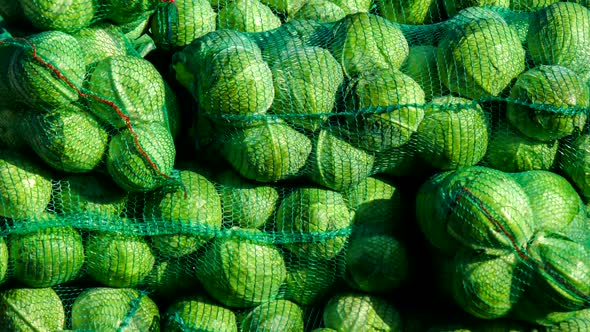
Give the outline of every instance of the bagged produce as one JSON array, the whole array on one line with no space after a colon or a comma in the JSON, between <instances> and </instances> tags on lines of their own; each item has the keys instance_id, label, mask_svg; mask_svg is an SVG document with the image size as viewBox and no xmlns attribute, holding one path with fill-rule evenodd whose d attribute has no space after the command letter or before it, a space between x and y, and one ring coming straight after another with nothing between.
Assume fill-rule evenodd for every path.
<instances>
[{"instance_id":1,"label":"bagged produce","mask_svg":"<svg viewBox=\"0 0 590 332\"><path fill-rule=\"evenodd\" d=\"M588 33L590 10L586 1L340 0L286 1L264 0L0 1L0 83L0 308L0 325L8 330L232 331L586 331L590 306L590 175Z\"/></svg>"}]
</instances>

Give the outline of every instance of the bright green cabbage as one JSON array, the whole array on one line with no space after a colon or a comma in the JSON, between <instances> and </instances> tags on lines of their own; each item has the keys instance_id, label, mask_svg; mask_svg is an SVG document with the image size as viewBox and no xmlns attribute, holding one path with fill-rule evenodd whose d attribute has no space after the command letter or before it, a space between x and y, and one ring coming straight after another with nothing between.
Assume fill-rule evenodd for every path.
<instances>
[{"instance_id":1,"label":"bright green cabbage","mask_svg":"<svg viewBox=\"0 0 590 332\"><path fill-rule=\"evenodd\" d=\"M574 316L567 320L561 322L549 327L545 330L548 332L573 331L586 331L590 330L590 309L586 309L584 310L576 311Z\"/></svg>"},{"instance_id":2,"label":"bright green cabbage","mask_svg":"<svg viewBox=\"0 0 590 332\"><path fill-rule=\"evenodd\" d=\"M281 25L281 20L272 11L268 6L257 0L234 0L219 11L217 18L217 29L227 29L245 32L261 32L275 29Z\"/></svg>"},{"instance_id":3,"label":"bright green cabbage","mask_svg":"<svg viewBox=\"0 0 590 332\"><path fill-rule=\"evenodd\" d=\"M588 0L570 0L567 2L571 2L579 4L584 6L590 8L590 1Z\"/></svg>"},{"instance_id":4,"label":"bright green cabbage","mask_svg":"<svg viewBox=\"0 0 590 332\"><path fill-rule=\"evenodd\" d=\"M391 22L382 17L366 13L350 14L342 20L336 23L332 29L335 37L329 45L329 49L342 66L344 73L347 77L354 77L366 72L379 72L383 70L399 69L406 59L409 53L408 43L400 29Z\"/></svg>"},{"instance_id":5,"label":"bright green cabbage","mask_svg":"<svg viewBox=\"0 0 590 332\"><path fill-rule=\"evenodd\" d=\"M155 258L147 242L142 237L122 234L100 233L94 233L86 241L85 248L87 263L86 267L88 275L105 286L118 288L123 287L132 287L140 284L152 269L155 262Z\"/></svg>"},{"instance_id":6,"label":"bright green cabbage","mask_svg":"<svg viewBox=\"0 0 590 332\"><path fill-rule=\"evenodd\" d=\"M524 267L520 265L517 256L509 253L501 256L485 253L479 253L469 250L461 250L455 258L451 285L453 297L463 310L479 318L488 319L493 319L505 316L519 300L527 283L526 274L522 272Z\"/></svg>"},{"instance_id":7,"label":"bright green cabbage","mask_svg":"<svg viewBox=\"0 0 590 332\"><path fill-rule=\"evenodd\" d=\"M403 24L424 24L429 10L433 2L437 0L380 0L378 4L381 15L385 18L393 22L397 22Z\"/></svg>"},{"instance_id":8,"label":"bright green cabbage","mask_svg":"<svg viewBox=\"0 0 590 332\"><path fill-rule=\"evenodd\" d=\"M98 23L82 29L72 34L77 40L80 45L81 49L85 56L85 62L88 68L98 61L102 61L108 57L113 56L123 56L128 54L129 40L119 26L107 23Z\"/></svg>"},{"instance_id":9,"label":"bright green cabbage","mask_svg":"<svg viewBox=\"0 0 590 332\"><path fill-rule=\"evenodd\" d=\"M275 246L253 238L264 233L252 229L244 230L234 227L227 232L226 237L216 237L201 257L201 264L197 265L196 273L197 277L203 286L211 296L221 303L229 307L246 308L270 301L276 297L286 277L286 271L285 262L281 253Z\"/></svg>"},{"instance_id":10,"label":"bright green cabbage","mask_svg":"<svg viewBox=\"0 0 590 332\"><path fill-rule=\"evenodd\" d=\"M231 310L218 305L203 296L195 296L177 301L168 308L165 314L164 331L179 332L190 330L195 330L203 332L238 332L235 314Z\"/></svg>"},{"instance_id":11,"label":"bright green cabbage","mask_svg":"<svg viewBox=\"0 0 590 332\"><path fill-rule=\"evenodd\" d=\"M505 22L507 23L503 17L500 13L503 12L497 10L487 7L471 6L473 7L468 7L459 11L449 22L450 28L460 25L464 25L468 24L477 20L486 19L494 19Z\"/></svg>"},{"instance_id":12,"label":"bright green cabbage","mask_svg":"<svg viewBox=\"0 0 590 332\"><path fill-rule=\"evenodd\" d=\"M425 108L425 115L417 130L419 150L422 158L434 167L443 170L456 169L463 166L470 166L479 163L485 155L487 149L490 127L488 116L479 105L470 100L450 95L433 99Z\"/></svg>"},{"instance_id":13,"label":"bright green cabbage","mask_svg":"<svg viewBox=\"0 0 590 332\"><path fill-rule=\"evenodd\" d=\"M353 293L342 293L336 295L330 299L324 308L323 316L324 326L340 331L355 331L362 332L379 331L402 332L402 319L398 311L390 304L384 300L376 296Z\"/></svg>"},{"instance_id":14,"label":"bright green cabbage","mask_svg":"<svg viewBox=\"0 0 590 332\"><path fill-rule=\"evenodd\" d=\"M147 29L151 20L152 12L142 13L139 17L134 16L132 21L129 21L125 23L120 24L116 24L116 26L120 27L122 31L130 41L134 41L138 39L143 35L145 35Z\"/></svg>"},{"instance_id":15,"label":"bright green cabbage","mask_svg":"<svg viewBox=\"0 0 590 332\"><path fill-rule=\"evenodd\" d=\"M510 9L517 11L534 12L540 10L553 4L559 2L559 0L519 0L510 2Z\"/></svg>"},{"instance_id":16,"label":"bright green cabbage","mask_svg":"<svg viewBox=\"0 0 590 332\"><path fill-rule=\"evenodd\" d=\"M582 130L588 117L586 109L590 106L590 95L586 84L574 71L562 66L550 66L540 65L520 74L510 92L510 98L513 102L507 104L507 118L510 124L516 128L524 135L541 141L553 141Z\"/></svg>"},{"instance_id":17,"label":"bright green cabbage","mask_svg":"<svg viewBox=\"0 0 590 332\"><path fill-rule=\"evenodd\" d=\"M279 200L279 195L276 189L270 186L260 185L252 183L242 178L234 171L228 170L221 173L217 178L217 182L222 186L220 192L225 221L233 226L245 228L265 228L266 223L270 221L274 215L276 206Z\"/></svg>"},{"instance_id":18,"label":"bright green cabbage","mask_svg":"<svg viewBox=\"0 0 590 332\"><path fill-rule=\"evenodd\" d=\"M293 19L288 21L276 29L260 34L255 34L257 42L260 47L264 52L263 57L265 61L275 56L276 53L280 53L284 49L292 46L297 47L319 47L326 48L326 44L331 40L331 25L320 22L310 19Z\"/></svg>"},{"instance_id":19,"label":"bright green cabbage","mask_svg":"<svg viewBox=\"0 0 590 332\"><path fill-rule=\"evenodd\" d=\"M97 8L97 0L59 0L55 1L29 0L22 0L20 1L24 14L31 23L40 30L57 30L70 33L77 31L89 25L93 19Z\"/></svg>"},{"instance_id":20,"label":"bright green cabbage","mask_svg":"<svg viewBox=\"0 0 590 332\"><path fill-rule=\"evenodd\" d=\"M250 311L241 322L240 326L242 332L268 332L279 331L300 332L304 332L304 323L303 310L296 304L287 300L278 299L260 305Z\"/></svg>"},{"instance_id":21,"label":"bright green cabbage","mask_svg":"<svg viewBox=\"0 0 590 332\"><path fill-rule=\"evenodd\" d=\"M0 292L0 305L3 309L0 314L0 325L5 329L12 331L58 331L65 328L66 320L64 307L62 301L53 289L49 288L12 288Z\"/></svg>"},{"instance_id":22,"label":"bright green cabbage","mask_svg":"<svg viewBox=\"0 0 590 332\"><path fill-rule=\"evenodd\" d=\"M311 172L310 176L313 181L328 188L339 191L345 190L350 187L356 185L369 176L373 168L374 157L369 153L353 146L348 142L326 130L321 130L314 142L313 149L311 155Z\"/></svg>"},{"instance_id":23,"label":"bright green cabbage","mask_svg":"<svg viewBox=\"0 0 590 332\"><path fill-rule=\"evenodd\" d=\"M590 320L590 308L586 309L583 309L576 312L575 317L577 318Z\"/></svg>"},{"instance_id":24,"label":"bright green cabbage","mask_svg":"<svg viewBox=\"0 0 590 332\"><path fill-rule=\"evenodd\" d=\"M552 326L546 328L546 332L576 331L590 331L590 319L573 317L573 318L560 322Z\"/></svg>"},{"instance_id":25,"label":"bright green cabbage","mask_svg":"<svg viewBox=\"0 0 590 332\"><path fill-rule=\"evenodd\" d=\"M474 20L449 30L437 46L437 61L440 79L449 90L458 94L462 97L474 99L497 96L525 69L525 51L520 43L517 32L504 21L496 18L484 18Z\"/></svg>"},{"instance_id":26,"label":"bright green cabbage","mask_svg":"<svg viewBox=\"0 0 590 332\"><path fill-rule=\"evenodd\" d=\"M519 172L533 170L547 170L553 167L556 160L559 144L557 140L548 142L543 142L524 136L511 126L505 123L499 126L492 133L486 154L484 159L489 167L506 172Z\"/></svg>"},{"instance_id":27,"label":"bright green cabbage","mask_svg":"<svg viewBox=\"0 0 590 332\"><path fill-rule=\"evenodd\" d=\"M400 71L395 70L391 71L379 71L375 73L362 75L349 84L346 94L346 110L355 114L346 116L346 126L341 126L342 136L346 137L355 145L367 150L379 152L392 148L400 147L409 142L412 136L417 130L424 116L425 94L419 84L410 77Z\"/></svg>"},{"instance_id":28,"label":"bright green cabbage","mask_svg":"<svg viewBox=\"0 0 590 332\"><path fill-rule=\"evenodd\" d=\"M192 42L189 47L182 52L190 57L187 58L191 64L191 60L198 61L202 61L212 57L216 54L224 50L231 48L236 48L253 53L255 59L261 59L261 51L260 47L252 37L254 35L234 30L221 29L210 33Z\"/></svg>"},{"instance_id":29,"label":"bright green cabbage","mask_svg":"<svg viewBox=\"0 0 590 332\"><path fill-rule=\"evenodd\" d=\"M169 1L155 0L103 0L103 6L107 8L106 17L111 20L120 25L139 21L154 13L157 8L165 6Z\"/></svg>"},{"instance_id":30,"label":"bright green cabbage","mask_svg":"<svg viewBox=\"0 0 590 332\"><path fill-rule=\"evenodd\" d=\"M152 123L147 125L134 127L134 132L123 130L111 138L106 159L106 167L108 172L119 186L125 190L135 192L152 190L162 185L171 174L176 152L172 136L165 124Z\"/></svg>"},{"instance_id":31,"label":"bright green cabbage","mask_svg":"<svg viewBox=\"0 0 590 332\"><path fill-rule=\"evenodd\" d=\"M146 60L139 57L123 55L125 56L112 56L98 62L90 72L90 77L86 83L86 87L101 99L89 98L90 109L98 118L116 128L120 128L151 123L166 123L165 113L163 111L165 107L165 91L164 80L153 64Z\"/></svg>"},{"instance_id":32,"label":"bright green cabbage","mask_svg":"<svg viewBox=\"0 0 590 332\"><path fill-rule=\"evenodd\" d=\"M530 205L534 215L535 227L536 231L554 232L565 235L567 235L569 226L580 227L574 223L579 222L576 217L579 213L585 215L585 205L572 185L562 176L552 172L541 170L529 171L511 174L511 177L515 179L522 187L529 197Z\"/></svg>"},{"instance_id":33,"label":"bright green cabbage","mask_svg":"<svg viewBox=\"0 0 590 332\"><path fill-rule=\"evenodd\" d=\"M531 20L527 40L529 54L535 65L559 65L569 68L582 79L587 81L590 77L590 9L575 3L558 2L537 12Z\"/></svg>"},{"instance_id":34,"label":"bright green cabbage","mask_svg":"<svg viewBox=\"0 0 590 332\"><path fill-rule=\"evenodd\" d=\"M209 72L210 67L209 63L214 55L224 50L231 48L235 48L241 51L253 53L253 58L249 55L234 55L234 57L250 58L255 62L262 59L261 51L258 45L245 33L233 30L216 30L205 35L193 41L183 49L175 53L172 58L171 66L175 72L176 80L185 88L192 93L193 97L198 100L199 96L197 86L201 76L204 75L207 80L211 79ZM234 71L237 71L234 67Z\"/></svg>"},{"instance_id":35,"label":"bright green cabbage","mask_svg":"<svg viewBox=\"0 0 590 332\"><path fill-rule=\"evenodd\" d=\"M381 293L390 291L399 288L401 284L408 276L409 265L408 258L405 247L397 240L393 237L388 235L375 234L353 237L347 247L346 258L346 282L354 289L369 293Z\"/></svg>"},{"instance_id":36,"label":"bright green cabbage","mask_svg":"<svg viewBox=\"0 0 590 332\"><path fill-rule=\"evenodd\" d=\"M496 249L510 252L516 248L523 246L531 239L534 229L534 216L528 196L522 187L507 173L481 166L462 167L444 179L437 194L437 217L443 219L438 222L446 224L446 232L465 246L474 249Z\"/></svg>"},{"instance_id":37,"label":"bright green cabbage","mask_svg":"<svg viewBox=\"0 0 590 332\"><path fill-rule=\"evenodd\" d=\"M216 20L217 14L213 9L208 0L175 0L174 3L169 3L165 6L157 9L151 21L151 31L155 42L158 47L165 50L181 48L189 44L194 40L199 38L212 31L216 30Z\"/></svg>"},{"instance_id":38,"label":"bright green cabbage","mask_svg":"<svg viewBox=\"0 0 590 332\"><path fill-rule=\"evenodd\" d=\"M296 242L284 244L285 248L297 256L302 257L329 259L335 257L344 247L347 241L347 235L327 234L333 232L341 231L351 226L354 213L350 212L342 195L335 191L317 188L301 188L294 191L284 198L279 207L276 218L276 228L278 232L302 234L317 233L322 233L323 238L319 241L307 242Z\"/></svg>"},{"instance_id":39,"label":"bright green cabbage","mask_svg":"<svg viewBox=\"0 0 590 332\"><path fill-rule=\"evenodd\" d=\"M192 171L184 170L179 172L182 185L175 188L162 188L145 202L144 218L157 221L162 220L169 224L175 223L191 229L192 235L184 234L160 235L151 237L153 247L166 256L178 257L187 255L196 251L214 236L213 230L221 228L222 222L222 210L220 197L213 183L204 176Z\"/></svg>"},{"instance_id":40,"label":"bright green cabbage","mask_svg":"<svg viewBox=\"0 0 590 332\"><path fill-rule=\"evenodd\" d=\"M36 108L48 108L59 107L79 99L79 92L75 89L80 89L86 74L84 54L76 38L63 32L53 30L37 33L26 38L31 44L23 43L22 51L15 54L12 62L8 70L9 74L9 82L14 90L24 102ZM55 71L56 69L63 77L56 76ZM46 65L50 64L53 68Z\"/></svg>"},{"instance_id":41,"label":"bright green cabbage","mask_svg":"<svg viewBox=\"0 0 590 332\"><path fill-rule=\"evenodd\" d=\"M297 11L289 17L292 20L312 20L324 23L336 22L344 18L346 15L343 9L333 2L326 0L311 0L313 1L308 1Z\"/></svg>"},{"instance_id":42,"label":"bright green cabbage","mask_svg":"<svg viewBox=\"0 0 590 332\"><path fill-rule=\"evenodd\" d=\"M555 233L560 233L564 235L573 241L579 243L590 246L590 232L586 231L590 228L590 219L587 215L587 208L582 205L578 212L568 224L564 227L560 227L561 230ZM583 205L583 201L579 203Z\"/></svg>"},{"instance_id":43,"label":"bright green cabbage","mask_svg":"<svg viewBox=\"0 0 590 332\"><path fill-rule=\"evenodd\" d=\"M262 61L260 53L243 48L236 45L213 54L205 60L204 72L200 73L197 85L197 99L202 111L212 115L256 115L265 114L272 104L275 93L273 85L273 79L271 70L266 62ZM216 120L228 123L228 119L222 117ZM230 117L229 124L233 122Z\"/></svg>"},{"instance_id":44,"label":"bright green cabbage","mask_svg":"<svg viewBox=\"0 0 590 332\"><path fill-rule=\"evenodd\" d=\"M445 10L449 17L453 17L459 12L470 7L501 7L508 8L510 5L510 0L443 0L442 2L444 5ZM522 0L514 0L517 2Z\"/></svg>"},{"instance_id":45,"label":"bright green cabbage","mask_svg":"<svg viewBox=\"0 0 590 332\"><path fill-rule=\"evenodd\" d=\"M227 161L245 178L262 182L273 182L296 177L305 165L312 148L311 139L282 122L273 122L269 122L257 125L232 133L223 145L221 152Z\"/></svg>"},{"instance_id":46,"label":"bright green cabbage","mask_svg":"<svg viewBox=\"0 0 590 332\"><path fill-rule=\"evenodd\" d=\"M9 237L8 242L10 249L10 259L16 279L30 287L50 287L70 281L77 278L85 259L84 249L81 236L78 231L70 227L53 227L25 234L16 234Z\"/></svg>"},{"instance_id":47,"label":"bright green cabbage","mask_svg":"<svg viewBox=\"0 0 590 332\"><path fill-rule=\"evenodd\" d=\"M301 114L301 117L286 118L287 121L295 126L312 131L319 129L326 119L328 114L334 111L337 93L343 81L343 75L341 67L328 50L318 47L294 47L287 47L281 51L275 53L272 59L268 59L273 77L275 97L271 109L273 113L290 115Z\"/></svg>"},{"instance_id":48,"label":"bright green cabbage","mask_svg":"<svg viewBox=\"0 0 590 332\"><path fill-rule=\"evenodd\" d=\"M26 118L27 123L31 127L23 134L29 145L44 162L57 170L73 173L83 173L91 171L97 167L102 161L107 148L108 140L108 133L97 120L88 112L78 105L72 104L60 108L56 108L46 112L28 112Z\"/></svg>"},{"instance_id":49,"label":"bright green cabbage","mask_svg":"<svg viewBox=\"0 0 590 332\"><path fill-rule=\"evenodd\" d=\"M262 3L268 6L273 9L277 12L287 16L295 12L305 4L306 0L263 0ZM222 0L215 0L218 1L224 1Z\"/></svg>"},{"instance_id":50,"label":"bright green cabbage","mask_svg":"<svg viewBox=\"0 0 590 332\"><path fill-rule=\"evenodd\" d=\"M440 41L448 30L465 23L465 19L459 15L451 19L449 19L443 9L442 0L437 0L432 2L430 11L427 15L427 21L423 24L414 25L408 24L398 24L402 30L408 42L411 47L420 46L437 46ZM476 7L471 7L466 10L480 9L485 10L484 8Z\"/></svg>"},{"instance_id":51,"label":"bright green cabbage","mask_svg":"<svg viewBox=\"0 0 590 332\"><path fill-rule=\"evenodd\" d=\"M557 311L573 311L586 308L590 297L590 248L584 244L580 244L559 236L548 233L539 233L527 248L527 253L537 268L538 275L534 288L534 302L547 303Z\"/></svg>"},{"instance_id":52,"label":"bright green cabbage","mask_svg":"<svg viewBox=\"0 0 590 332\"><path fill-rule=\"evenodd\" d=\"M106 331L111 331L115 330L123 332L142 331L159 331L160 323L160 317L159 310L155 303L145 294L133 289L127 288L118 289L110 288L99 288L89 288L76 297L71 309L71 321L72 329L79 330Z\"/></svg>"},{"instance_id":53,"label":"bright green cabbage","mask_svg":"<svg viewBox=\"0 0 590 332\"><path fill-rule=\"evenodd\" d=\"M42 213L46 208L50 202L51 197L52 185L49 172L38 164L21 153L5 150L0 152L0 216L17 219L24 218L32 218Z\"/></svg>"},{"instance_id":54,"label":"bright green cabbage","mask_svg":"<svg viewBox=\"0 0 590 332\"><path fill-rule=\"evenodd\" d=\"M371 9L373 4L371 0L331 0L342 9L347 16L352 15L358 13L368 13Z\"/></svg>"}]
</instances>

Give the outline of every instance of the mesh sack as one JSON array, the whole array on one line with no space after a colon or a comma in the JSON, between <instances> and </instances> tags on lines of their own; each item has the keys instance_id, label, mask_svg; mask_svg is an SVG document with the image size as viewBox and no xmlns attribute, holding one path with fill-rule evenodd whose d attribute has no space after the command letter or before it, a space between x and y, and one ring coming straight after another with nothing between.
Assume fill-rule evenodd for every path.
<instances>
[{"instance_id":1,"label":"mesh sack","mask_svg":"<svg viewBox=\"0 0 590 332\"><path fill-rule=\"evenodd\" d=\"M590 11L583 3L545 1L389 1L243 1L178 1L170 4L160 1L104 2L97 4L90 19L79 16L66 19L31 19L33 10L49 17L58 11L20 4L34 33L0 41L0 107L0 202L1 227L0 258L1 299L8 309L0 317L14 331L28 325L40 329L219 331L406 330L491 329L495 328L584 329L590 294L590 243L587 182L588 30Z\"/></svg>"}]
</instances>

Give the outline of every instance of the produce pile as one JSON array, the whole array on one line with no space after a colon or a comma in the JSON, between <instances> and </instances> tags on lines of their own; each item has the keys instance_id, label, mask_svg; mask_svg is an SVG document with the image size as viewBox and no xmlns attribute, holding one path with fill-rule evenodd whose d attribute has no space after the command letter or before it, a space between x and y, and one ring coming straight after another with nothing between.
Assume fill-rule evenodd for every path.
<instances>
[{"instance_id":1,"label":"produce pile","mask_svg":"<svg viewBox=\"0 0 590 332\"><path fill-rule=\"evenodd\" d=\"M317 331L590 331L590 5L589 1L517 0L0 0L0 312L0 326L11 331Z\"/></svg>"}]
</instances>

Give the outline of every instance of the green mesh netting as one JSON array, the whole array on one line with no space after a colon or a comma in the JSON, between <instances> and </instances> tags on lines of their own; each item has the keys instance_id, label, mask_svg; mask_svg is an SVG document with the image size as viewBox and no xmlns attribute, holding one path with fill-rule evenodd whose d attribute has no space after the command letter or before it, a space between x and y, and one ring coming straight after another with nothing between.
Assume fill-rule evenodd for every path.
<instances>
[{"instance_id":1,"label":"green mesh netting","mask_svg":"<svg viewBox=\"0 0 590 332\"><path fill-rule=\"evenodd\" d=\"M590 331L590 32L589 1L521 0L172 0L0 0L0 329L8 331L340 331Z\"/></svg>"}]
</instances>

